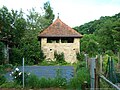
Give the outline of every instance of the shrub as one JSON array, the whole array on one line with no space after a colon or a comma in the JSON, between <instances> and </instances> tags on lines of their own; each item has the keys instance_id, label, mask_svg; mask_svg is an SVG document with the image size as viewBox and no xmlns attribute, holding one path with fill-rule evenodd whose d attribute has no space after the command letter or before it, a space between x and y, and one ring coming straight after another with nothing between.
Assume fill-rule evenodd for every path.
<instances>
[{"instance_id":1,"label":"shrub","mask_svg":"<svg viewBox=\"0 0 120 90\"><path fill-rule=\"evenodd\" d=\"M40 50L40 62L42 62L46 57L43 52L43 50Z\"/></svg>"},{"instance_id":2,"label":"shrub","mask_svg":"<svg viewBox=\"0 0 120 90\"><path fill-rule=\"evenodd\" d=\"M64 53L58 54L56 50L54 53L54 57L56 60L56 61L60 63L65 62Z\"/></svg>"},{"instance_id":3,"label":"shrub","mask_svg":"<svg viewBox=\"0 0 120 90\"><path fill-rule=\"evenodd\" d=\"M79 89L77 88L82 88L82 86L85 80L88 84L89 86L90 82L90 75L88 69L83 67L84 68L81 68L77 71L75 76L71 79L70 78L69 86L70 88Z\"/></svg>"},{"instance_id":4,"label":"shrub","mask_svg":"<svg viewBox=\"0 0 120 90\"><path fill-rule=\"evenodd\" d=\"M6 79L3 75L0 75L0 84L1 86L4 82L5 84Z\"/></svg>"},{"instance_id":5,"label":"shrub","mask_svg":"<svg viewBox=\"0 0 120 90\"><path fill-rule=\"evenodd\" d=\"M9 53L10 51L9 55L10 53L9 57L10 55L9 60L10 58L9 62L10 64L17 65L22 65L22 59L23 55L21 49L17 48L14 48L10 49Z\"/></svg>"},{"instance_id":6,"label":"shrub","mask_svg":"<svg viewBox=\"0 0 120 90\"><path fill-rule=\"evenodd\" d=\"M39 78L35 75L30 75L27 80L27 82L26 86L30 88L33 88L38 87Z\"/></svg>"},{"instance_id":7,"label":"shrub","mask_svg":"<svg viewBox=\"0 0 120 90\"><path fill-rule=\"evenodd\" d=\"M67 83L66 77L65 79L62 75L62 70L61 69L57 69L56 72L56 77L54 78L54 82L53 83L55 87L66 87Z\"/></svg>"},{"instance_id":8,"label":"shrub","mask_svg":"<svg viewBox=\"0 0 120 90\"><path fill-rule=\"evenodd\" d=\"M76 53L76 57L78 61L83 61L84 59L84 54L82 53Z\"/></svg>"},{"instance_id":9,"label":"shrub","mask_svg":"<svg viewBox=\"0 0 120 90\"><path fill-rule=\"evenodd\" d=\"M47 88L52 87L53 83L53 80L51 78L47 78L44 77L40 78L38 84L40 88Z\"/></svg>"},{"instance_id":10,"label":"shrub","mask_svg":"<svg viewBox=\"0 0 120 90\"><path fill-rule=\"evenodd\" d=\"M19 71L19 69L17 67L14 71L14 72L11 73L13 74L9 74L12 76L15 83L22 85L23 81L23 72ZM27 79L30 73L28 75L25 71L24 76L24 81L27 82Z\"/></svg>"}]
</instances>

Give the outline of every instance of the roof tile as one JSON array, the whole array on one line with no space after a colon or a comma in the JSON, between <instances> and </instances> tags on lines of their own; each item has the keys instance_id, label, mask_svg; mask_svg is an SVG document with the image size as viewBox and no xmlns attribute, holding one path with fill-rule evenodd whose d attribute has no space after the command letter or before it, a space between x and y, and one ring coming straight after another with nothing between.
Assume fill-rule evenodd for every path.
<instances>
[{"instance_id":1,"label":"roof tile","mask_svg":"<svg viewBox=\"0 0 120 90\"><path fill-rule=\"evenodd\" d=\"M78 38L82 37L82 35L70 27L64 23L58 18L49 26L49 27L41 32L38 37L80 37Z\"/></svg>"}]
</instances>

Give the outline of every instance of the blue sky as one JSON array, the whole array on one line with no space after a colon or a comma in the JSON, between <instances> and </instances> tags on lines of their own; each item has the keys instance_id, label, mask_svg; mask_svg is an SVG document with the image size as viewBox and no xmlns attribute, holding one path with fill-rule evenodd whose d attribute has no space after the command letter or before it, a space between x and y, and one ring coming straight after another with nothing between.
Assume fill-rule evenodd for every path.
<instances>
[{"instance_id":1,"label":"blue sky","mask_svg":"<svg viewBox=\"0 0 120 90\"><path fill-rule=\"evenodd\" d=\"M54 13L56 16L57 18L57 13L60 13L60 16L59 16L61 20L67 24L72 27L81 25L90 21L92 21L96 19L98 19L102 16L111 16L116 14L120 12L120 0L0 0L0 7L5 6L7 6L8 9L20 10L21 7L25 13L27 13L27 9L31 9L32 7L36 7L36 10L41 13L43 11L39 8L43 7L43 3L47 2L45 1L50 1L51 6L53 9Z\"/></svg>"}]
</instances>

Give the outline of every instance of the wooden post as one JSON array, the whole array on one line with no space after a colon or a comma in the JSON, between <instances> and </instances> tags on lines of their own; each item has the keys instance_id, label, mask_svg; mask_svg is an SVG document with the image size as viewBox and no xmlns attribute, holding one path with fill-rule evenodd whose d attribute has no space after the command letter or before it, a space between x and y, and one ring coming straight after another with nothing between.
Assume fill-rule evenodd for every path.
<instances>
[{"instance_id":1,"label":"wooden post","mask_svg":"<svg viewBox=\"0 0 120 90\"><path fill-rule=\"evenodd\" d=\"M95 73L95 89L98 90L99 87L100 89L100 76L99 78L100 70L100 66L98 57L96 57L95 64L96 64Z\"/></svg>"},{"instance_id":2,"label":"wooden post","mask_svg":"<svg viewBox=\"0 0 120 90\"><path fill-rule=\"evenodd\" d=\"M103 59L102 55L100 55L100 73L102 73L102 65Z\"/></svg>"},{"instance_id":3,"label":"wooden post","mask_svg":"<svg viewBox=\"0 0 120 90\"><path fill-rule=\"evenodd\" d=\"M4 45L4 53L5 63L8 64L9 62L9 47L7 43Z\"/></svg>"},{"instance_id":4,"label":"wooden post","mask_svg":"<svg viewBox=\"0 0 120 90\"><path fill-rule=\"evenodd\" d=\"M95 63L95 58L91 58L90 61L90 70L91 82L91 90L94 90L95 86L95 66L96 68Z\"/></svg>"},{"instance_id":5,"label":"wooden post","mask_svg":"<svg viewBox=\"0 0 120 90\"><path fill-rule=\"evenodd\" d=\"M86 67L87 69L88 65L88 55L87 54L83 54L85 55Z\"/></svg>"}]
</instances>

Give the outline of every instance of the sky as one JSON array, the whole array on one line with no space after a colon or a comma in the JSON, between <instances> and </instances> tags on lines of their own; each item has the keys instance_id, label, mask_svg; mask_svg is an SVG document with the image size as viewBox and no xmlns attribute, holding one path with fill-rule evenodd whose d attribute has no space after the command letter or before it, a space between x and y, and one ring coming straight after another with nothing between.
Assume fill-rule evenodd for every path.
<instances>
[{"instance_id":1,"label":"sky","mask_svg":"<svg viewBox=\"0 0 120 90\"><path fill-rule=\"evenodd\" d=\"M10 11L11 9L18 10L22 9L24 11L22 12L29 13L26 11L32 8L32 7L37 9L36 10L36 11L42 13L43 4L48 1L49 1L55 15L56 16L55 19L57 18L59 12L59 17L63 22L72 27L83 25L85 23L87 23L94 20L98 20L101 16L112 16L120 12L120 0L0 0L0 9L3 5L6 6Z\"/></svg>"}]
</instances>

